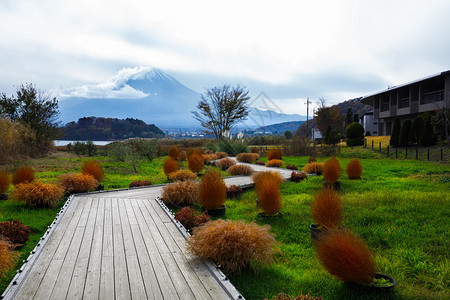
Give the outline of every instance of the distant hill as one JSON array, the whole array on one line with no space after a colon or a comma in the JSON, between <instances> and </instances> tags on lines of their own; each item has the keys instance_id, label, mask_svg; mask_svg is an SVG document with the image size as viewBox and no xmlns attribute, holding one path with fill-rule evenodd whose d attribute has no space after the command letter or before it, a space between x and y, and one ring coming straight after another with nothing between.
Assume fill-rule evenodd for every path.
<instances>
[{"instance_id":1,"label":"distant hill","mask_svg":"<svg viewBox=\"0 0 450 300\"><path fill-rule=\"evenodd\" d=\"M76 122L71 122L62 128L64 134L63 139L70 140L110 140L125 139L134 137L149 138L159 138L164 136L164 132L159 129L158 127L153 124L148 125L141 120L128 118L126 119L86 117L85 118L81 118Z\"/></svg>"},{"instance_id":2,"label":"distant hill","mask_svg":"<svg viewBox=\"0 0 450 300\"><path fill-rule=\"evenodd\" d=\"M286 122L259 127L251 131L258 132L271 132L274 134L281 134L288 130L293 133L306 121L293 121L291 122Z\"/></svg>"},{"instance_id":3,"label":"distant hill","mask_svg":"<svg viewBox=\"0 0 450 300\"><path fill-rule=\"evenodd\" d=\"M350 108L352 109L353 114L357 114L356 113L360 116L369 111L373 110L372 106L361 103L360 101L363 97L358 97L360 98L351 99L332 106L339 110L342 114L346 114L349 107Z\"/></svg>"}]
</instances>

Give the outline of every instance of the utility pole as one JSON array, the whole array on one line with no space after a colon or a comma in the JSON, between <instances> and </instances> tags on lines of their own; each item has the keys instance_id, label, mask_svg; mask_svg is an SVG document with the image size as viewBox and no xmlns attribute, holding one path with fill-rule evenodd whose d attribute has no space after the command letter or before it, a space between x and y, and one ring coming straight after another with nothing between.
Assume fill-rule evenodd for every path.
<instances>
[{"instance_id":1,"label":"utility pole","mask_svg":"<svg viewBox=\"0 0 450 300\"><path fill-rule=\"evenodd\" d=\"M308 122L309 118L309 104L312 102L308 100L310 99L308 98L307 97L307 102L305 103L307 106L307 114L306 129L307 133L306 135L308 138L310 134L309 133L309 126Z\"/></svg>"},{"instance_id":2,"label":"utility pole","mask_svg":"<svg viewBox=\"0 0 450 300\"><path fill-rule=\"evenodd\" d=\"M312 122L312 138L314 142L315 127L314 129L314 122ZM313 108L313 118L315 114L315 108Z\"/></svg>"}]
</instances>

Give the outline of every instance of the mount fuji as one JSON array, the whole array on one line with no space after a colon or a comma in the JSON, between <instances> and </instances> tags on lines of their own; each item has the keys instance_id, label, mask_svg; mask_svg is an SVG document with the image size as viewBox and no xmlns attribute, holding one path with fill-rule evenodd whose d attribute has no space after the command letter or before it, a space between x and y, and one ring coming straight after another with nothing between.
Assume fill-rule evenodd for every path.
<instances>
[{"instance_id":1,"label":"mount fuji","mask_svg":"<svg viewBox=\"0 0 450 300\"><path fill-rule=\"evenodd\" d=\"M87 85L71 88L61 89L57 92L59 100L60 115L59 119L62 123L66 123L90 116L121 119L130 118L140 119L148 123L154 124L161 128L200 128L199 122L192 117L191 111L195 110L201 95L197 92L187 87L171 76L159 69L148 67L123 68L107 82L95 85ZM303 120L304 116L283 114L271 111L261 110L251 106L248 120L239 127L248 127L253 128L259 125L255 120L269 114L268 125L282 122Z\"/></svg>"}]
</instances>

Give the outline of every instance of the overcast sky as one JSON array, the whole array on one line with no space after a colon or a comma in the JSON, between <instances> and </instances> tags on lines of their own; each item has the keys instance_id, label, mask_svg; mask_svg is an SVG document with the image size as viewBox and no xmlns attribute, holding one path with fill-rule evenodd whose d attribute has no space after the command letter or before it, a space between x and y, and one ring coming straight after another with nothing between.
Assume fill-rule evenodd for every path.
<instances>
[{"instance_id":1,"label":"overcast sky","mask_svg":"<svg viewBox=\"0 0 450 300\"><path fill-rule=\"evenodd\" d=\"M139 66L153 66L161 69L196 91L201 92L207 87L228 83L246 85L253 97L263 91L280 106L284 112L306 114L305 101L307 97L313 100L323 97L331 104L372 93L386 88L450 69L450 0L406 1L381 0L329 1L194 1L58 0L0 0L0 91L11 95L19 84L30 82L36 84L39 89L52 91L106 82L124 68Z\"/></svg>"}]
</instances>

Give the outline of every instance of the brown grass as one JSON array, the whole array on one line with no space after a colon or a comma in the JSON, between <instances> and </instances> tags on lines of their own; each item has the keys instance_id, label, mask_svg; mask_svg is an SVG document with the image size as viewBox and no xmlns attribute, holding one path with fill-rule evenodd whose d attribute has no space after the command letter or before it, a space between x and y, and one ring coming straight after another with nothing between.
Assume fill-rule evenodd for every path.
<instances>
[{"instance_id":1,"label":"brown grass","mask_svg":"<svg viewBox=\"0 0 450 300\"><path fill-rule=\"evenodd\" d=\"M182 181L193 180L197 179L197 175L189 170L180 170L173 172L168 175L169 179L173 181Z\"/></svg>"},{"instance_id":2,"label":"brown grass","mask_svg":"<svg viewBox=\"0 0 450 300\"><path fill-rule=\"evenodd\" d=\"M166 158L163 163L163 170L167 177L169 177L169 174L174 172L178 170L179 169L179 165L177 161L171 157L167 158Z\"/></svg>"},{"instance_id":3,"label":"brown grass","mask_svg":"<svg viewBox=\"0 0 450 300\"><path fill-rule=\"evenodd\" d=\"M195 181L178 181L164 186L162 190L162 199L165 204L169 204L177 206L186 206L191 205L197 202L199 197L199 183Z\"/></svg>"},{"instance_id":4,"label":"brown grass","mask_svg":"<svg viewBox=\"0 0 450 300\"><path fill-rule=\"evenodd\" d=\"M11 269L15 267L16 261L18 260L19 256L19 252L12 251L13 247L10 242L0 239L0 278L4 277Z\"/></svg>"},{"instance_id":5,"label":"brown grass","mask_svg":"<svg viewBox=\"0 0 450 300\"><path fill-rule=\"evenodd\" d=\"M12 176L12 181L13 185L17 185L21 183L30 182L32 182L34 179L34 170L30 167L26 166L22 166L22 167L17 168L14 172Z\"/></svg>"},{"instance_id":6,"label":"brown grass","mask_svg":"<svg viewBox=\"0 0 450 300\"><path fill-rule=\"evenodd\" d=\"M281 208L281 194L279 188L279 183L275 180L271 178L267 177L260 180L256 186L255 185L257 195L259 200L259 205L266 215L273 215L279 212Z\"/></svg>"},{"instance_id":7,"label":"brown grass","mask_svg":"<svg viewBox=\"0 0 450 300\"><path fill-rule=\"evenodd\" d=\"M281 160L282 158L282 150L280 149L273 149L269 151L267 156L269 161L275 159Z\"/></svg>"},{"instance_id":8,"label":"brown grass","mask_svg":"<svg viewBox=\"0 0 450 300\"><path fill-rule=\"evenodd\" d=\"M264 171L262 172L256 172L252 175L252 179L255 184L255 186L257 185L266 178L270 178L270 179L275 181L280 185L284 180L280 172L276 171Z\"/></svg>"},{"instance_id":9,"label":"brown grass","mask_svg":"<svg viewBox=\"0 0 450 300\"><path fill-rule=\"evenodd\" d=\"M26 202L28 207L47 208L52 208L56 207L58 203L61 199L63 195L63 190L58 186L50 184L39 182L41 181L35 181L30 183L28 182L18 184L15 189L12 196L14 200L22 202Z\"/></svg>"},{"instance_id":10,"label":"brown grass","mask_svg":"<svg viewBox=\"0 0 450 300\"><path fill-rule=\"evenodd\" d=\"M314 223L319 225L327 229L338 227L342 223L343 208L340 196L335 190L325 188L316 193L311 204L311 212Z\"/></svg>"},{"instance_id":11,"label":"brown grass","mask_svg":"<svg viewBox=\"0 0 450 300\"><path fill-rule=\"evenodd\" d=\"M228 157L228 154L225 152L217 152L215 153L218 160L219 159L220 159Z\"/></svg>"},{"instance_id":12,"label":"brown grass","mask_svg":"<svg viewBox=\"0 0 450 300\"><path fill-rule=\"evenodd\" d=\"M363 171L361 163L358 159L351 159L346 168L346 172L348 177L351 179L360 179Z\"/></svg>"},{"instance_id":13,"label":"brown grass","mask_svg":"<svg viewBox=\"0 0 450 300\"><path fill-rule=\"evenodd\" d=\"M4 194L8 189L11 183L10 175L6 172L1 172L0 170L0 194Z\"/></svg>"},{"instance_id":14,"label":"brown grass","mask_svg":"<svg viewBox=\"0 0 450 300\"><path fill-rule=\"evenodd\" d=\"M284 165L284 162L282 160L276 159L271 159L273 160L269 160L266 164L267 167L280 167Z\"/></svg>"},{"instance_id":15,"label":"brown grass","mask_svg":"<svg viewBox=\"0 0 450 300\"><path fill-rule=\"evenodd\" d=\"M274 237L270 232L270 225L260 226L254 223L246 223L242 221L224 220L220 219L215 221L209 222L204 225L194 229L194 235L189 238L187 242L187 247L188 251L204 259L210 259L222 267L223 271L228 274L235 273L239 273L252 264L254 268L256 264L268 265L273 263L274 254L278 252L277 247L277 243Z\"/></svg>"},{"instance_id":16,"label":"brown grass","mask_svg":"<svg viewBox=\"0 0 450 300\"><path fill-rule=\"evenodd\" d=\"M199 201L202 206L206 209L214 209L219 208L225 203L226 197L226 190L227 188L219 172L216 170L209 169L203 176L200 185L200 194Z\"/></svg>"},{"instance_id":17,"label":"brown grass","mask_svg":"<svg viewBox=\"0 0 450 300\"><path fill-rule=\"evenodd\" d=\"M373 282L376 270L374 258L364 241L354 235L348 230L333 230L332 232L322 235L317 244L316 250L320 261L330 274L343 281L348 281L363 284L369 284Z\"/></svg>"},{"instance_id":18,"label":"brown grass","mask_svg":"<svg viewBox=\"0 0 450 300\"><path fill-rule=\"evenodd\" d=\"M230 167L236 164L236 161L230 158L226 157L227 158L223 158L217 161L215 165L220 168L228 169Z\"/></svg>"},{"instance_id":19,"label":"brown grass","mask_svg":"<svg viewBox=\"0 0 450 300\"><path fill-rule=\"evenodd\" d=\"M245 176L249 176L255 171L250 166L246 165L237 165L237 164L228 168L227 171L230 175L235 176L241 175Z\"/></svg>"},{"instance_id":20,"label":"brown grass","mask_svg":"<svg viewBox=\"0 0 450 300\"><path fill-rule=\"evenodd\" d=\"M81 173L82 172L84 174L88 174L93 176L98 182L101 182L104 178L104 172L102 166L96 161L88 161L83 164Z\"/></svg>"},{"instance_id":21,"label":"brown grass","mask_svg":"<svg viewBox=\"0 0 450 300\"><path fill-rule=\"evenodd\" d=\"M310 162L312 163L308 163L303 167L303 171L310 174L313 173L319 174L319 175L323 173L324 165L324 163Z\"/></svg>"},{"instance_id":22,"label":"brown grass","mask_svg":"<svg viewBox=\"0 0 450 300\"><path fill-rule=\"evenodd\" d=\"M338 160L334 157L333 157L327 161L324 166L323 172L323 176L326 181L330 183L334 183L334 182L338 181L339 178L341 173L340 164Z\"/></svg>"},{"instance_id":23,"label":"brown grass","mask_svg":"<svg viewBox=\"0 0 450 300\"><path fill-rule=\"evenodd\" d=\"M241 153L236 156L236 160L240 162L250 163L254 163L255 161L259 159L259 154L255 153Z\"/></svg>"},{"instance_id":24,"label":"brown grass","mask_svg":"<svg viewBox=\"0 0 450 300\"><path fill-rule=\"evenodd\" d=\"M174 146L172 146L171 148L170 146L168 153L169 157L176 161L180 160L180 152L178 147Z\"/></svg>"},{"instance_id":25,"label":"brown grass","mask_svg":"<svg viewBox=\"0 0 450 300\"><path fill-rule=\"evenodd\" d=\"M60 175L59 180L60 184L66 193L81 193L91 191L97 187L98 183L96 179L91 175L87 174L75 173L66 173L68 174Z\"/></svg>"},{"instance_id":26,"label":"brown grass","mask_svg":"<svg viewBox=\"0 0 450 300\"><path fill-rule=\"evenodd\" d=\"M204 167L204 159L202 155L198 151L194 151L189 155L188 156L188 168L194 173L199 173Z\"/></svg>"}]
</instances>

